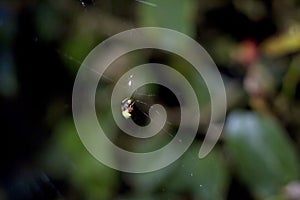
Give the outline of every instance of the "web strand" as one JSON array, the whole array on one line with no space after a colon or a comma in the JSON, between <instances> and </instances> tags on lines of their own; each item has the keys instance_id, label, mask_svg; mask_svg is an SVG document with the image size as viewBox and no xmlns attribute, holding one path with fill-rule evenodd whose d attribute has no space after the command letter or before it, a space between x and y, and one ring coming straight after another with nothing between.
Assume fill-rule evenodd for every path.
<instances>
[{"instance_id":1,"label":"web strand","mask_svg":"<svg viewBox=\"0 0 300 200\"><path fill-rule=\"evenodd\" d=\"M81 65L83 65L84 64L77 59L71 56L66 54L59 50L56 50L56 52L60 55L61 55L65 58L75 63L80 66ZM87 66L88 69L93 72L99 75L101 75L101 79L102 77L106 80L112 83L115 83L115 81L111 78L102 74L101 74L96 70ZM137 96L143 96L152 97L157 96L153 94L149 94L141 93L135 91L133 94L134 99ZM173 135L169 132L163 128L162 131L172 138L175 136ZM140 100L136 99L135 99L137 102L147 106L150 107L149 104L146 103ZM150 116L145 112L141 110L141 111L144 115L150 119ZM168 125L172 125L172 123L166 120L166 122ZM157 111L155 112L159 115L162 115ZM124 88L126 88L127 87L121 86Z\"/></svg>"}]
</instances>

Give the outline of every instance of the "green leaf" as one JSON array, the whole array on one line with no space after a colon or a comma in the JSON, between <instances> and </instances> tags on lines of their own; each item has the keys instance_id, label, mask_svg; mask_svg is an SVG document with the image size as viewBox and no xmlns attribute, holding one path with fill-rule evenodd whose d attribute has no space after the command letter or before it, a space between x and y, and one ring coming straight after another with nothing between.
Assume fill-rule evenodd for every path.
<instances>
[{"instance_id":1,"label":"green leaf","mask_svg":"<svg viewBox=\"0 0 300 200\"><path fill-rule=\"evenodd\" d=\"M281 188L290 181L297 179L299 177L298 166L299 162L297 158L291 142L287 136L287 134L277 121L269 117L260 115L253 112L241 111L233 111L228 117L225 129L225 143L229 153L233 157L235 166L240 179L244 181L247 186L259 197L266 197L270 195L274 195L279 193Z\"/></svg>"},{"instance_id":2,"label":"green leaf","mask_svg":"<svg viewBox=\"0 0 300 200\"><path fill-rule=\"evenodd\" d=\"M208 156L202 159L199 159L198 156L200 144L196 144L191 146L184 155L180 162L179 168L175 172L170 180L168 180L168 184L167 188L175 193L191 194L193 199L197 199L216 200L225 199L228 187L228 174L226 166L223 158L220 151L216 148L208 154Z\"/></svg>"},{"instance_id":3,"label":"green leaf","mask_svg":"<svg viewBox=\"0 0 300 200\"><path fill-rule=\"evenodd\" d=\"M198 153L200 144L193 144L179 160L164 168L153 172L141 174L126 174L125 179L129 184L133 186L136 195L150 196L154 199L164 199L167 197L173 199L181 199L188 194L193 199L197 199L216 200L225 199L228 187L228 175L224 160L219 149L214 149L208 156L203 159L198 159ZM158 194L157 198L153 197Z\"/></svg>"},{"instance_id":4,"label":"green leaf","mask_svg":"<svg viewBox=\"0 0 300 200\"><path fill-rule=\"evenodd\" d=\"M196 7L197 2L192 0L186 0L184 1L180 0L153 0L149 1L146 1L152 4L152 6L142 2L145 1L139 1L140 3L138 9L138 13L139 17L138 18L141 26L154 26L168 28L176 30L182 32L191 36L194 36L195 32L195 25L194 27L195 21L196 11L197 5Z\"/></svg>"},{"instance_id":5,"label":"green leaf","mask_svg":"<svg viewBox=\"0 0 300 200\"><path fill-rule=\"evenodd\" d=\"M117 181L117 171L114 170L102 164L97 160L87 151L82 143L79 138L73 122L74 121L69 120L65 120L57 126L56 131L54 142L58 147L68 158L74 167L72 170L68 171L72 183L81 193L87 199L111 199L114 192L118 184Z\"/></svg>"}]
</instances>

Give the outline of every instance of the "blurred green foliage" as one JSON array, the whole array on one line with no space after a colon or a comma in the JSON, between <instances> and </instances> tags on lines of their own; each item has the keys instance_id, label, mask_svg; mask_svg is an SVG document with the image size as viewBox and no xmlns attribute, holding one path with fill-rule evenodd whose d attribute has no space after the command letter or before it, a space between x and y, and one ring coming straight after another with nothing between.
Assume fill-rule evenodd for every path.
<instances>
[{"instance_id":1,"label":"blurred green foliage","mask_svg":"<svg viewBox=\"0 0 300 200\"><path fill-rule=\"evenodd\" d=\"M254 193L258 197L264 198L277 193L288 183L299 178L299 160L290 140L286 136L286 132L279 126L275 120L269 117L259 115L255 113L243 111L235 111L228 116L225 131L226 147L228 148L228 152L232 157L233 165L240 177L249 187Z\"/></svg>"},{"instance_id":2,"label":"blurred green foliage","mask_svg":"<svg viewBox=\"0 0 300 200\"><path fill-rule=\"evenodd\" d=\"M137 9L138 13L138 18L140 26L144 26L163 27L176 30L186 34L190 36L195 36L195 26L194 26L196 19L197 5L197 1L193 0L188 0L184 1L178 0L167 0L161 1L155 0L157 1L150 1L156 6L145 6L145 4L139 4Z\"/></svg>"},{"instance_id":3,"label":"blurred green foliage","mask_svg":"<svg viewBox=\"0 0 300 200\"><path fill-rule=\"evenodd\" d=\"M45 130L50 130L50 135L42 139L29 136L35 129L24 131L26 137L30 138L32 144L43 142L33 154L31 159L21 164L14 162L14 169L32 165L46 174L61 194L58 198L67 199L201 199L208 200L237 199L300 200L299 184L292 190L291 183L299 183L300 112L299 94L300 70L300 29L299 2L293 0L285 1L261 1L257 0L237 1L229 1L215 0L206 2L193 0L173 0L131 1L110 0L98 1L56 1L50 0L28 1L4 1L0 3L0 45L0 87L1 109L5 110L6 106L3 102L23 102L26 115L20 115L24 124L33 121L36 127L44 127L38 134L43 135ZM35 64L35 59L42 59L44 63L52 62L53 56L36 58L34 53L43 49L47 55L53 52L61 60L49 68L55 69L51 79L54 83L64 68L73 79L65 84L73 84L76 73L85 57L96 45L112 35L128 29L143 26L156 26L174 29L192 37L208 51L218 66L224 79L228 97L228 115L224 132L218 144L208 156L200 160L197 156L210 116L209 94L201 77L196 74L192 66L183 59L164 52L154 53L150 51L139 56L126 56L119 59L106 74L108 78L104 78L101 83L103 87L96 99L96 108L101 114L101 122L110 133L109 138L121 146L136 150L151 149L172 139L168 136L162 140L140 144L123 136L111 118L109 97L114 83L124 70L137 63L158 62L171 66L188 78L197 94L201 109L201 121L197 139L182 157L171 165L158 171L144 174L131 174L119 172L101 164L89 154L78 137L72 118L71 109L71 90L48 97L44 97L45 93L60 90L58 86L53 84L44 92L35 88L39 83L29 81L37 75L33 72L45 66L41 65L34 69L29 68ZM0 187L0 199L5 199L12 185L8 180L7 187ZM33 34L18 33L22 19L26 22L24 26ZM22 66L26 52L34 58L28 58L26 66ZM27 11L33 19L28 24L24 16ZM35 116L26 120L27 112L35 115L41 112L41 116ZM22 51L18 58L15 52L19 46ZM30 96L25 102L20 96L26 94ZM27 90L21 90L28 81L30 83ZM39 98L35 102L31 94L37 94ZM175 133L174 129L167 129L164 134L169 132ZM28 77L22 78L22 73L27 72ZM155 95L163 96L158 89Z\"/></svg>"}]
</instances>

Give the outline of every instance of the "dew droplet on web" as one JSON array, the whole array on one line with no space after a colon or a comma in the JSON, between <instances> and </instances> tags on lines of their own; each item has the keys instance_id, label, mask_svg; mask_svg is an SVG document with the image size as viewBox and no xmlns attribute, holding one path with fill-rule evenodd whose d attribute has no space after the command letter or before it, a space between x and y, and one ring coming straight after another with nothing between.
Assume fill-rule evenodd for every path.
<instances>
[{"instance_id":1,"label":"dew droplet on web","mask_svg":"<svg viewBox=\"0 0 300 200\"><path fill-rule=\"evenodd\" d=\"M84 1L85 0L80 0L81 5L84 7L86 7L86 5Z\"/></svg>"},{"instance_id":2,"label":"dew droplet on web","mask_svg":"<svg viewBox=\"0 0 300 200\"><path fill-rule=\"evenodd\" d=\"M93 5L95 3L94 0L80 0L80 2L83 7L88 7L86 6Z\"/></svg>"},{"instance_id":3,"label":"dew droplet on web","mask_svg":"<svg viewBox=\"0 0 300 200\"><path fill-rule=\"evenodd\" d=\"M133 75L130 75L129 77L128 86L132 86L132 81Z\"/></svg>"}]
</instances>

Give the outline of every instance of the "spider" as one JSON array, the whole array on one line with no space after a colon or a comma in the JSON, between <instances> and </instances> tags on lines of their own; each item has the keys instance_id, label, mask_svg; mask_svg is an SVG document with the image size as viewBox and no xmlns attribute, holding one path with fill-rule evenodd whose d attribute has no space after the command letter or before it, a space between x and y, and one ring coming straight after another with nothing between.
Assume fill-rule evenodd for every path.
<instances>
[{"instance_id":1,"label":"spider","mask_svg":"<svg viewBox=\"0 0 300 200\"><path fill-rule=\"evenodd\" d=\"M125 98L121 103L121 108L122 114L125 119L129 119L132 115L132 113L134 109L133 107L135 103L136 102L134 98Z\"/></svg>"}]
</instances>

